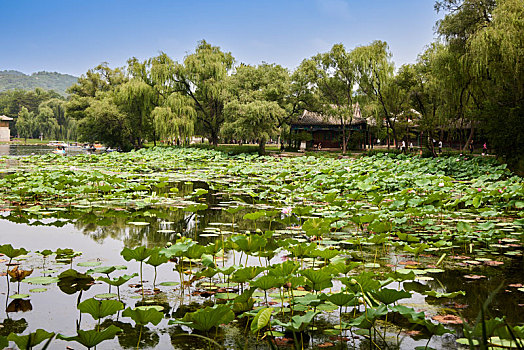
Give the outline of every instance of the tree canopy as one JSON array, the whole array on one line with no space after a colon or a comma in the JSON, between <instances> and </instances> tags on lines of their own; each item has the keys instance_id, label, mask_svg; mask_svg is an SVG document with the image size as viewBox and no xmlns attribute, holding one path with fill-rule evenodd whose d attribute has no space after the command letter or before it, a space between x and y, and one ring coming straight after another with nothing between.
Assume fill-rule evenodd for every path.
<instances>
[{"instance_id":1,"label":"tree canopy","mask_svg":"<svg viewBox=\"0 0 524 350\"><path fill-rule=\"evenodd\" d=\"M0 112L17 119L15 130L25 137L35 137L43 133L45 137L74 138L91 142L98 141L126 150L143 147L145 142L187 143L194 134L207 137L214 146L221 140L257 140L262 154L267 140L288 135L291 123L307 109L338 120L342 128L342 150L346 151L357 102L364 118L376 125L369 132L382 133L385 126L388 141L391 135L397 147L401 140L412 139L414 131L434 153L432 140L446 137L464 148L475 141L489 143L490 149L513 166L524 169L523 111L524 107L524 0L437 0L434 8L444 16L436 24L438 39L428 45L414 64L407 64L396 70L387 43L379 40L347 50L342 44L334 44L330 50L305 59L293 72L277 64L263 63L256 65L236 64L232 54L203 40L197 43L195 50L178 62L163 53L143 61L131 57L125 67L111 68L102 64L88 71L68 91L70 95L66 102L60 95L40 89L30 92L18 90L0 93Z\"/></svg>"}]
</instances>

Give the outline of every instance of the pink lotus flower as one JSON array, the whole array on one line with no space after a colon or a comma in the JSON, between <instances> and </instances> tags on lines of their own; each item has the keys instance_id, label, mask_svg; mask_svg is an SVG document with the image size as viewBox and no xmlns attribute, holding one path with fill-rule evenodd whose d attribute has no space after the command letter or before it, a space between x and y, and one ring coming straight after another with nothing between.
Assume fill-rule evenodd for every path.
<instances>
[{"instance_id":1,"label":"pink lotus flower","mask_svg":"<svg viewBox=\"0 0 524 350\"><path fill-rule=\"evenodd\" d=\"M444 182L441 182L437 185L440 187L444 187L445 183L444 185Z\"/></svg>"},{"instance_id":2,"label":"pink lotus flower","mask_svg":"<svg viewBox=\"0 0 524 350\"><path fill-rule=\"evenodd\" d=\"M286 208L282 208L281 213L285 215L291 215L292 209L291 207L284 207Z\"/></svg>"},{"instance_id":3,"label":"pink lotus flower","mask_svg":"<svg viewBox=\"0 0 524 350\"><path fill-rule=\"evenodd\" d=\"M503 190L502 189L498 189L499 193L503 193Z\"/></svg>"},{"instance_id":4,"label":"pink lotus flower","mask_svg":"<svg viewBox=\"0 0 524 350\"><path fill-rule=\"evenodd\" d=\"M480 192L483 190L481 188L477 188L477 191Z\"/></svg>"}]
</instances>

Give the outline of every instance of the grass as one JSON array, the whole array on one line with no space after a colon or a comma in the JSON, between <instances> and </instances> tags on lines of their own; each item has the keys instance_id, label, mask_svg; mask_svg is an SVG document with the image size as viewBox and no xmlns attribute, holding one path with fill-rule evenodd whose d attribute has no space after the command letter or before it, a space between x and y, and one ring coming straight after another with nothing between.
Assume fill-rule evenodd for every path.
<instances>
[{"instance_id":1,"label":"grass","mask_svg":"<svg viewBox=\"0 0 524 350\"><path fill-rule=\"evenodd\" d=\"M53 140L49 139L39 140L41 139L33 139L27 138L29 139L19 138L14 138L9 142L5 142L2 144L10 144L29 145L47 145L50 141L54 141L54 138ZM68 142L70 141L66 141L64 142Z\"/></svg>"}]
</instances>

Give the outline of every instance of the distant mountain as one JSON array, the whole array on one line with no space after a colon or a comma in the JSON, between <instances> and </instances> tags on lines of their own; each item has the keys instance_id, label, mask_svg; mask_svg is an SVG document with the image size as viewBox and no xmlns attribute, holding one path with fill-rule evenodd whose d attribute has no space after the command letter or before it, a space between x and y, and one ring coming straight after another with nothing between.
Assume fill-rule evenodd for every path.
<instances>
[{"instance_id":1,"label":"distant mountain","mask_svg":"<svg viewBox=\"0 0 524 350\"><path fill-rule=\"evenodd\" d=\"M53 90L65 96L66 94L66 89L77 82L78 78L71 75L54 72L39 72L28 75L18 71L10 70L0 71L0 92L8 90L18 89L27 90L33 90L38 87L39 87L45 90Z\"/></svg>"}]
</instances>

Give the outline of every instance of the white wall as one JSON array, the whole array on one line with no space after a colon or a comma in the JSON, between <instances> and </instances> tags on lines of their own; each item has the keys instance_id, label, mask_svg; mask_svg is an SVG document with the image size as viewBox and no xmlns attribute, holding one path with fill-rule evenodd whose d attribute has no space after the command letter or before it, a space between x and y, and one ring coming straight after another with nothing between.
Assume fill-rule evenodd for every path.
<instances>
[{"instance_id":1,"label":"white wall","mask_svg":"<svg viewBox=\"0 0 524 350\"><path fill-rule=\"evenodd\" d=\"M10 129L7 127L0 127L0 142L6 142L10 141Z\"/></svg>"}]
</instances>

